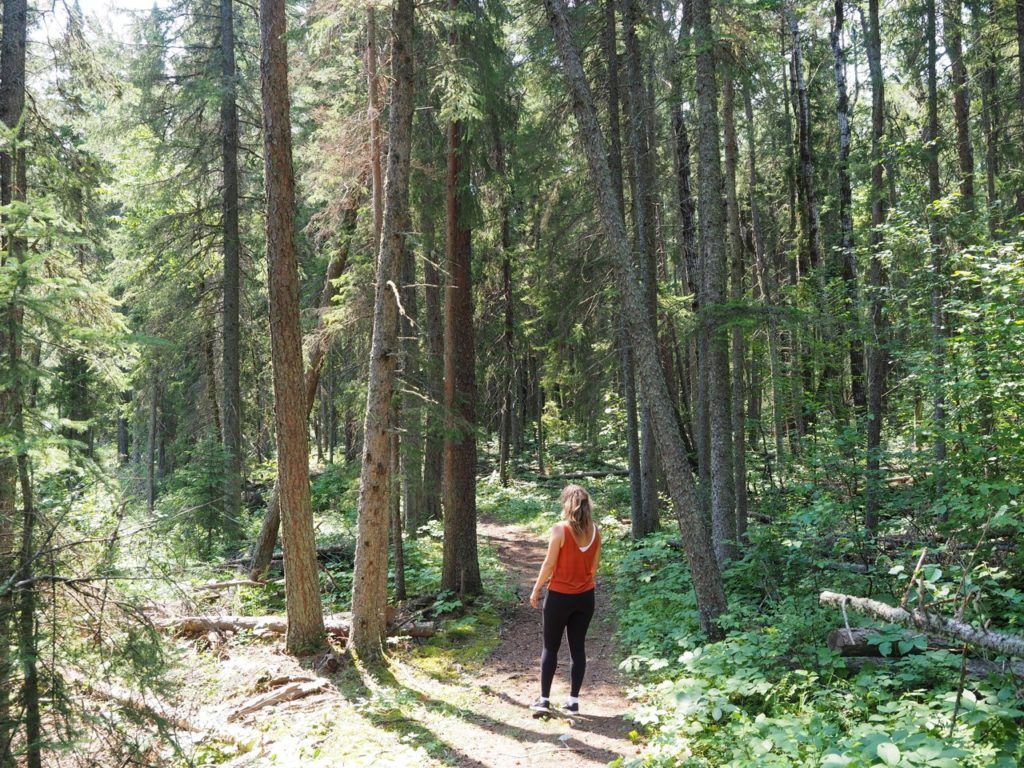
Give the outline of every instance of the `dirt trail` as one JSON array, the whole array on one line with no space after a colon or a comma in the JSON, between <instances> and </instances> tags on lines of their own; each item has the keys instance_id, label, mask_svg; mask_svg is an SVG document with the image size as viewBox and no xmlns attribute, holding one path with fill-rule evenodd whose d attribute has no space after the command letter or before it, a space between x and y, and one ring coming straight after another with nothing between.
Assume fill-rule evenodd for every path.
<instances>
[{"instance_id":1,"label":"dirt trail","mask_svg":"<svg viewBox=\"0 0 1024 768\"><path fill-rule=\"evenodd\" d=\"M466 765L502 768L509 766L600 766L619 758L637 754L637 749L627 737L632 726L622 717L629 707L617 667L612 640L613 625L606 596L598 594L598 608L587 638L588 665L581 697L581 714L570 722L556 717L546 721L534 719L527 706L539 695L538 675L542 624L541 610L529 607L528 597L545 552L545 541L526 527L482 520L478 526L479 536L494 548L515 584L520 602L503 624L500 643L477 682L500 710L511 731L532 732L536 736L526 742L518 738L519 749L496 752L494 739L470 740L458 744ZM552 696L553 704L560 705L568 694L569 655L567 645L563 640Z\"/></svg>"},{"instance_id":2,"label":"dirt trail","mask_svg":"<svg viewBox=\"0 0 1024 768\"><path fill-rule=\"evenodd\" d=\"M183 681L183 699L192 701L190 720L218 724L218 736L230 725L246 743L224 767L245 768L286 765L307 768L453 768L593 768L639 753L628 737L631 725L623 716L629 707L616 665L608 600L598 587L598 609L587 639L588 661L579 717L535 719L528 706L538 695L538 671L541 646L541 611L528 606L529 592L546 550L543 538L522 526L482 520L478 527L480 538L496 551L517 590L519 601L502 619L500 642L479 672L459 666L430 672L395 655L385 671L372 674L348 664L325 678L328 684L306 698L270 706L237 718L232 713L266 691L260 682L284 677L324 677L305 662L283 655L279 646L249 642L220 645L193 659L193 666ZM569 657L563 642L551 700L558 706L568 693ZM182 733L184 751L201 750L207 732Z\"/></svg>"}]
</instances>

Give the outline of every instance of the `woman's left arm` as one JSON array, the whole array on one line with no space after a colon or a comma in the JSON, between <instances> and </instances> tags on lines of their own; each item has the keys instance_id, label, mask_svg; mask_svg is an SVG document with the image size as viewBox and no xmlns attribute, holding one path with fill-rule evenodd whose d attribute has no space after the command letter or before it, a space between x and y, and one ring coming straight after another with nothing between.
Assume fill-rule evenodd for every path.
<instances>
[{"instance_id":1,"label":"woman's left arm","mask_svg":"<svg viewBox=\"0 0 1024 768\"><path fill-rule=\"evenodd\" d=\"M538 607L542 588L546 585L553 575L562 541L562 527L557 525L552 527L547 552L530 597L530 605L534 608Z\"/></svg>"}]
</instances>

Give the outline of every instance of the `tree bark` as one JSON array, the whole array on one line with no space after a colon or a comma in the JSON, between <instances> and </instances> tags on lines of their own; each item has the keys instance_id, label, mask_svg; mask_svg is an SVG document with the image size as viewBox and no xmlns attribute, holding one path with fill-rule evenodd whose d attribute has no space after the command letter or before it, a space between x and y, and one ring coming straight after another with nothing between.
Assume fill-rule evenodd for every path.
<instances>
[{"instance_id":1,"label":"tree bark","mask_svg":"<svg viewBox=\"0 0 1024 768\"><path fill-rule=\"evenodd\" d=\"M152 514L155 507L157 479L156 455L159 439L158 435L159 423L159 401L160 391L155 372L151 372L149 407L148 434L146 461L146 476L147 504L148 512Z\"/></svg>"},{"instance_id":2,"label":"tree bark","mask_svg":"<svg viewBox=\"0 0 1024 768\"><path fill-rule=\"evenodd\" d=\"M424 341L427 359L425 366L426 389L432 405L427 410L422 486L424 519L442 519L441 501L443 464L443 361L444 353L441 297L443 285L443 278L437 264L434 249L434 222L429 213L424 213L421 228L423 235L425 298Z\"/></svg>"},{"instance_id":3,"label":"tree bark","mask_svg":"<svg viewBox=\"0 0 1024 768\"><path fill-rule=\"evenodd\" d=\"M241 426L242 420L242 403L240 385L240 290L241 282L240 259L238 154L239 128L237 109L233 0L220 0L221 88L221 138L223 181L222 203L223 251L223 319L222 360L223 444L225 455L224 496L223 514L225 531L232 540L238 534L241 518L242 446Z\"/></svg>"},{"instance_id":4,"label":"tree bark","mask_svg":"<svg viewBox=\"0 0 1024 768\"><path fill-rule=\"evenodd\" d=\"M736 183L738 149L735 126L735 103L732 73L727 70L723 76L723 106L722 113L725 148L725 185L731 278L730 298L737 306L744 298L744 279L743 248ZM746 478L746 452L744 372L744 361L746 357L744 331L739 325L734 325L731 331L731 421L733 443L733 462L735 502L735 535L738 540L746 534L748 519L748 504Z\"/></svg>"},{"instance_id":5,"label":"tree bark","mask_svg":"<svg viewBox=\"0 0 1024 768\"><path fill-rule=\"evenodd\" d=\"M785 430L781 381L781 367L779 351L780 339L776 300L777 293L774 273L768 263L758 200L756 191L757 185L756 150L754 118L750 88L745 86L743 95L747 129L749 204L751 215L751 226L758 286L767 312L769 364L769 375L772 392L772 408L773 432L777 462L781 463L783 459Z\"/></svg>"},{"instance_id":6,"label":"tree bark","mask_svg":"<svg viewBox=\"0 0 1024 768\"><path fill-rule=\"evenodd\" d=\"M22 673L21 694L25 762L28 768L41 768L42 735L35 627L35 588L31 585L34 555L33 538L36 515L26 442L27 438L24 415L25 381L20 371L24 313L20 297L28 291L26 270L27 242L9 219L3 266L14 273L10 300L0 317L4 346L0 351L7 359L8 380L0 398L0 422L15 448L13 458L4 458L0 480L6 486L0 493L0 514L11 516L0 525L0 532L13 544L13 520L18 486L21 492L21 539L16 561L20 580L28 583L17 597L17 644ZM22 122L25 108L27 20L26 0L6 0L3 5L3 35L0 41L0 117L6 129L13 131ZM27 201L26 164L25 149L19 148L12 152L0 153L0 203L6 206ZM5 631L0 640L5 646L0 662L7 674L9 639ZM0 565L14 565L13 546L7 558ZM6 758L10 743L5 741L1 757ZM5 684L3 709L9 714ZM6 721L0 733L6 737L8 729ZM19 137L25 136L23 126L18 132ZM14 606L0 604L0 609ZM12 619L4 615L4 623Z\"/></svg>"},{"instance_id":7,"label":"tree bark","mask_svg":"<svg viewBox=\"0 0 1024 768\"><path fill-rule=\"evenodd\" d=\"M335 257L329 262L320 298L320 316L309 347L309 366L305 372L304 391L307 421L313 407L323 365L329 345L323 314L330 306L337 291L335 283L346 268L351 243L350 239L356 225L357 207L353 205L345 211L344 229L348 236ZM249 577L256 581L261 577L269 563L276 544L280 527L280 508L279 485L275 482L257 540L253 543Z\"/></svg>"},{"instance_id":8,"label":"tree bark","mask_svg":"<svg viewBox=\"0 0 1024 768\"><path fill-rule=\"evenodd\" d=\"M656 216L656 173L654 152L650 142L651 107L643 86L643 67L636 27L643 21L638 0L623 0L622 14L626 72L626 85L629 107L627 121L631 162L632 209L634 222L634 244L639 273L652 326L657 334L657 278L655 224ZM649 404L642 398L640 404L640 456L642 503L642 536L653 531L657 503L654 445Z\"/></svg>"},{"instance_id":9,"label":"tree bark","mask_svg":"<svg viewBox=\"0 0 1024 768\"><path fill-rule=\"evenodd\" d=\"M631 496L631 530L634 540L644 536L644 496L640 449L637 392L633 358L629 345L625 321L620 318L616 325L617 340L620 353L620 376L626 413L626 436ZM608 163L620 210L624 210L624 191L622 157L619 82L619 60L616 38L615 0L605 0L604 52L607 68L608 91L609 131Z\"/></svg>"},{"instance_id":10,"label":"tree bark","mask_svg":"<svg viewBox=\"0 0 1024 768\"><path fill-rule=\"evenodd\" d=\"M726 608L725 594L710 537L697 508L694 480L687 463L681 434L658 355L656 338L650 324L643 293L631 259L631 251L626 234L622 210L619 206L608 164L604 140L596 115L593 98L569 29L564 0L545 0L545 8L552 28L586 156L592 186L598 202L601 225L615 271L622 305L644 395L651 404L654 432L687 555L695 589L701 628L712 638L723 636L718 620Z\"/></svg>"},{"instance_id":11,"label":"tree bark","mask_svg":"<svg viewBox=\"0 0 1024 768\"><path fill-rule=\"evenodd\" d=\"M711 0L693 0L693 31L696 50L696 83L698 118L698 223L702 278L702 297L699 324L706 353L700 363L708 373L708 425L710 434L712 539L720 568L734 556L735 526L735 499L728 340L721 315L726 299L726 218L723 204L723 182L720 154L720 140L714 35L711 17Z\"/></svg>"},{"instance_id":12,"label":"tree bark","mask_svg":"<svg viewBox=\"0 0 1024 768\"><path fill-rule=\"evenodd\" d=\"M460 595L473 595L482 591L476 536L476 359L473 320L471 231L467 223L469 186L468 167L463 148L465 128L461 121L451 120L447 127L446 217L446 260L449 279L446 288L444 350L444 384L445 430L443 473L444 481L444 537L441 587ZM449 44L455 52L462 43L454 28L449 34ZM449 10L459 10L459 0L449 0Z\"/></svg>"},{"instance_id":13,"label":"tree bark","mask_svg":"<svg viewBox=\"0 0 1024 768\"><path fill-rule=\"evenodd\" d=\"M403 310L400 319L400 330L403 353L399 378L404 383L401 397L400 444L400 469L404 522L411 535L415 536L415 532L422 523L423 513L423 476L422 411L420 398L417 391L421 378L418 331L417 280L415 256L411 248L404 246L401 263L401 294ZM408 214L402 227L406 230L412 229Z\"/></svg>"},{"instance_id":14,"label":"tree bark","mask_svg":"<svg viewBox=\"0 0 1024 768\"><path fill-rule=\"evenodd\" d=\"M868 282L871 290L870 303L871 338L868 347L867 358L868 416L866 428L867 444L867 469L865 503L865 526L872 534L877 528L881 494L883 490L881 467L881 432L883 413L883 394L886 370L884 299L882 293L884 274L881 258L883 239L881 229L886 217L886 198L884 186L882 144L884 137L884 82L881 60L881 46L879 16L879 0L869 0L869 9L865 40L872 87L871 178L871 253L868 276Z\"/></svg>"},{"instance_id":15,"label":"tree bark","mask_svg":"<svg viewBox=\"0 0 1024 768\"><path fill-rule=\"evenodd\" d=\"M934 213L929 216L929 231L931 254L932 285L930 299L931 305L932 381L932 413L935 435L933 450L935 465L935 496L942 495L944 484L943 476L946 457L945 374L944 272L943 236L937 219ZM940 137L938 117L937 51L936 30L937 25L935 0L926 0L927 88L927 145L926 150L929 198L932 203L942 198L939 162Z\"/></svg>"},{"instance_id":16,"label":"tree bark","mask_svg":"<svg viewBox=\"0 0 1024 768\"><path fill-rule=\"evenodd\" d=\"M850 608L888 623L918 629L931 634L954 639L1004 655L1024 658L1024 638L976 627L965 622L917 609L912 611L890 605L871 599L823 590L819 597L819 605Z\"/></svg>"},{"instance_id":17,"label":"tree bark","mask_svg":"<svg viewBox=\"0 0 1024 768\"><path fill-rule=\"evenodd\" d=\"M386 627L388 518L391 490L390 441L396 358L399 351L397 293L398 272L406 240L402 225L407 222L414 81L412 53L414 8L412 0L396 0L392 12L392 99L389 120L389 142L382 233L376 268L376 289L369 372L352 597L353 625L349 645L361 658L373 662L383 656L382 643Z\"/></svg>"},{"instance_id":18,"label":"tree bark","mask_svg":"<svg viewBox=\"0 0 1024 768\"><path fill-rule=\"evenodd\" d=\"M295 240L295 195L291 145L286 37L285 0L260 0L261 82L267 210L266 219L266 240L278 474L286 576L285 598L289 624L285 648L292 654L310 653L324 646L326 641L320 601L309 484L307 412L303 381L297 254Z\"/></svg>"},{"instance_id":19,"label":"tree bark","mask_svg":"<svg viewBox=\"0 0 1024 768\"><path fill-rule=\"evenodd\" d=\"M814 169L811 148L809 102L803 66L802 40L798 22L792 3L788 2L785 7L792 41L791 62L795 88L794 95L796 103L798 154L798 186L804 205L804 219L806 228L807 250L810 268L815 270L821 261L820 220L814 181Z\"/></svg>"},{"instance_id":20,"label":"tree bark","mask_svg":"<svg viewBox=\"0 0 1024 768\"><path fill-rule=\"evenodd\" d=\"M513 390L515 385L515 332L511 253L512 248L510 226L511 193L510 183L506 182L500 205L500 233L502 288L502 299L504 311L504 322L502 340L504 357L503 362L499 446L499 481L504 488L509 485L509 462L512 433ZM507 180L506 148L501 136L501 128L496 126L496 170L500 180Z\"/></svg>"},{"instance_id":21,"label":"tree bark","mask_svg":"<svg viewBox=\"0 0 1024 768\"><path fill-rule=\"evenodd\" d=\"M845 288L847 307L850 319L848 351L851 374L851 392L855 412L862 415L866 406L866 396L864 384L865 367L863 343L860 338L860 309L861 301L857 278L857 266L854 246L852 212L852 185L849 169L849 160L851 148L851 128L849 114L849 100L846 81L846 59L842 44L842 37L845 20L844 15L844 0L834 0L835 17L830 36L833 58L837 97L837 116L839 139L839 148L837 160L837 171L839 187L838 200L840 227L840 248L841 272Z\"/></svg>"},{"instance_id":22,"label":"tree bark","mask_svg":"<svg viewBox=\"0 0 1024 768\"><path fill-rule=\"evenodd\" d=\"M1015 0L1015 20L1018 72L1018 90L1017 95L1020 114L1022 136L1024 133L1024 0ZM1019 214L1024 214L1024 184L1020 185L1016 193L1017 197L1017 210Z\"/></svg>"},{"instance_id":23,"label":"tree bark","mask_svg":"<svg viewBox=\"0 0 1024 768\"><path fill-rule=\"evenodd\" d=\"M946 52L949 57L953 92L953 104L961 202L963 209L967 211L974 211L974 161L970 133L970 98L968 88L968 75L963 51L962 28L962 0L943 0L943 29Z\"/></svg>"}]
</instances>

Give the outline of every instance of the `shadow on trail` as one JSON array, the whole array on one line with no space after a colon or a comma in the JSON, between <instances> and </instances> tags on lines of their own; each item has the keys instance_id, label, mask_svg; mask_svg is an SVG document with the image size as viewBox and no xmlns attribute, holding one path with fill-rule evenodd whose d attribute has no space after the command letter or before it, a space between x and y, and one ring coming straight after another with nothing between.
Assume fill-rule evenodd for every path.
<instances>
[{"instance_id":1,"label":"shadow on trail","mask_svg":"<svg viewBox=\"0 0 1024 768\"><path fill-rule=\"evenodd\" d=\"M496 749L492 753L528 759L540 752L565 751L587 756L608 763L620 756L616 753L591 747L570 736L567 742L554 735L517 726L430 696L417 688L399 681L391 670L384 668L364 668L357 665L342 673L344 681L340 687L349 698L371 700L383 692L391 691L399 694L398 698L437 714L462 720L482 730L515 742L523 753L514 755ZM410 736L434 758L468 768L490 768L490 764L473 757L413 716L403 713L400 702L397 711L383 712L363 711L362 715L374 726L404 736Z\"/></svg>"}]
</instances>

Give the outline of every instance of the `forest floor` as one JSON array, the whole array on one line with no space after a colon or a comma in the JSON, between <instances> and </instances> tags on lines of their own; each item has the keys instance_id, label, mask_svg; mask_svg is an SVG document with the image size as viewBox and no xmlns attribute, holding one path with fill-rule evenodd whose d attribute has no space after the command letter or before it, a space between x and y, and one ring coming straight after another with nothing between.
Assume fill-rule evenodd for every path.
<instances>
[{"instance_id":1,"label":"forest floor","mask_svg":"<svg viewBox=\"0 0 1024 768\"><path fill-rule=\"evenodd\" d=\"M528 706L538 693L537 675L541 645L541 611L529 607L528 596L545 551L545 539L530 527L487 519L479 524L480 543L498 556L516 598L504 602L495 616L477 615L477 654L472 641L455 650L408 645L394 649L387 670L372 672L351 663L332 673L319 672L281 652L280 646L240 636L199 655L188 671L185 696L192 701L192 721L207 725L184 750L195 765L226 765L236 768L260 766L458 766L485 768L581 766L600 766L640 751L631 740L623 680L617 670L613 617L602 609L602 598L588 637L588 667L578 717L535 719ZM312 696L273 705L243 716L231 715L282 678L305 679L318 688ZM558 706L568 693L569 652L563 642L552 700ZM459 646L458 631L452 633L452 645Z\"/></svg>"}]
</instances>

